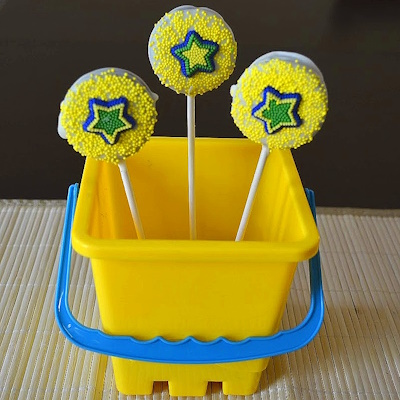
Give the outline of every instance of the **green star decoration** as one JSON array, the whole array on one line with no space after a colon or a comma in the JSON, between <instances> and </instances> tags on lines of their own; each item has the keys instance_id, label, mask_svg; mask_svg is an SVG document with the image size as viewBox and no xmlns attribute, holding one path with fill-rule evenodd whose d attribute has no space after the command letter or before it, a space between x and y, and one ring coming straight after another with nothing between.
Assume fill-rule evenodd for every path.
<instances>
[{"instance_id":1,"label":"green star decoration","mask_svg":"<svg viewBox=\"0 0 400 400\"><path fill-rule=\"evenodd\" d=\"M300 126L302 122L298 113L298 109L301 99L301 95L298 93L281 93L269 85L268 87L264 89L262 102L258 104L253 108L252 113L253 116L263 122L267 134L273 134L285 127L296 127Z\"/></svg>"},{"instance_id":2,"label":"green star decoration","mask_svg":"<svg viewBox=\"0 0 400 400\"><path fill-rule=\"evenodd\" d=\"M83 125L84 130L88 132L99 134L107 144L114 144L118 142L120 134L125 131L131 129L135 126L135 120L127 113L128 103L127 99L123 97L107 101L93 98L89 100L89 116Z\"/></svg>"},{"instance_id":3,"label":"green star decoration","mask_svg":"<svg viewBox=\"0 0 400 400\"><path fill-rule=\"evenodd\" d=\"M274 130L282 125L287 124L293 124L293 120L290 116L289 111L292 105L288 103L282 103L278 104L275 98L270 100L269 104L269 108L265 108L262 112L263 117L270 122L271 130Z\"/></svg>"},{"instance_id":4,"label":"green star decoration","mask_svg":"<svg viewBox=\"0 0 400 400\"><path fill-rule=\"evenodd\" d=\"M191 77L197 72L201 72L212 73L215 69L214 57L219 49L219 45L215 42L208 40L203 40L199 34L195 31L191 30L187 34L184 42L171 48L171 52L174 57L177 58L181 65L182 74L187 77Z\"/></svg>"}]
</instances>

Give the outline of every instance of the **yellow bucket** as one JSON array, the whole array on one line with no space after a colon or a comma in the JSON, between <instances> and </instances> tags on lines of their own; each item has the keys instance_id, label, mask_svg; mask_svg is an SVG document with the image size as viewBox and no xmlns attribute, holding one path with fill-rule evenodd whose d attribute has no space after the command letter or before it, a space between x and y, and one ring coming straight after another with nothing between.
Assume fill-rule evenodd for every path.
<instances>
[{"instance_id":1,"label":"yellow bucket","mask_svg":"<svg viewBox=\"0 0 400 400\"><path fill-rule=\"evenodd\" d=\"M138 241L117 166L88 159L85 165L72 230L72 245L77 252L91 260L103 331L108 334L130 336L140 340L150 340L159 336L170 341L178 341L190 336L200 341L211 341L221 337L234 341L275 334L278 330L298 261L311 258L318 251L319 235L290 151L273 151L268 157L244 239L241 243L234 241L261 147L244 139L196 138L196 166L197 240L189 241L187 162L187 142L186 138L154 137L139 153L127 160L146 239ZM126 394L152 394L153 381L168 381L170 395L204 396L209 381L222 382L224 394L248 395L257 390L261 373L267 366L268 358L245 361L202 364L159 363L112 357L117 389Z\"/></svg>"}]
</instances>

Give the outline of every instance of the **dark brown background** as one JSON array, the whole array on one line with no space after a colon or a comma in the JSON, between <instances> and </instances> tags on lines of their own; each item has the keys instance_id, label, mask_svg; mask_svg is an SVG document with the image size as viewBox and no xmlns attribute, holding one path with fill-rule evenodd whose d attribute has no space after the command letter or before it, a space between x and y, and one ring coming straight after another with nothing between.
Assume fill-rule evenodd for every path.
<instances>
[{"instance_id":1,"label":"dark brown background","mask_svg":"<svg viewBox=\"0 0 400 400\"><path fill-rule=\"evenodd\" d=\"M237 67L231 79L214 91L197 98L197 136L242 137L231 118L229 89L249 64L265 52L283 50L300 52L311 58L323 72L329 93L330 110L325 124L313 142L293 152L304 185L315 190L319 206L350 206L380 208L400 208L400 169L399 165L400 139L400 2L385 0L257 0L249 1L221 0L194 4L212 8L221 13L233 30L238 43ZM131 70L143 78L160 97L157 107L159 114L155 135L186 136L185 97L163 87L153 73L147 58L147 41L154 23L166 12L180 4L174 1L88 0L0 0L0 198L65 198L68 185L80 180L84 159L58 137L56 130L60 102L71 84L82 74L97 68L114 66Z\"/></svg>"}]
</instances>

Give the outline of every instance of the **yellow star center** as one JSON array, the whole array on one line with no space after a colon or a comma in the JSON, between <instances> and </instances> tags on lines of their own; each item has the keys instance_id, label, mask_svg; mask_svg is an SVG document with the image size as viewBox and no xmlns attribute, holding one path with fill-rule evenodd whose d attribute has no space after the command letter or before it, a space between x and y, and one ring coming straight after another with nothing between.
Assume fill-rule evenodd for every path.
<instances>
[{"instance_id":1,"label":"yellow star center","mask_svg":"<svg viewBox=\"0 0 400 400\"><path fill-rule=\"evenodd\" d=\"M209 50L208 48L203 48L199 47L195 41L192 44L191 48L183 52L182 51L182 55L188 59L189 61L190 68L192 68L196 65L207 66L208 64L207 65L206 55L208 54Z\"/></svg>"}]
</instances>

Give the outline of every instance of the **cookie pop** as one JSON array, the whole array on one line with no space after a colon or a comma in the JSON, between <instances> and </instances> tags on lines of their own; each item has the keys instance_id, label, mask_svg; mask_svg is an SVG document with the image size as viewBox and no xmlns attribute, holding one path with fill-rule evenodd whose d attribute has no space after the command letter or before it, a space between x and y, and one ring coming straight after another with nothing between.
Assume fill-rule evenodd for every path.
<instances>
[{"instance_id":1,"label":"cookie pop","mask_svg":"<svg viewBox=\"0 0 400 400\"><path fill-rule=\"evenodd\" d=\"M244 135L253 141L262 144L262 148L259 159L236 237L236 241L242 240L247 225L257 188L270 150L277 149L293 149L310 142L321 127L325 119L328 108L328 101L327 92L323 77L316 65L308 58L300 54L288 52L270 52L257 59L243 73L236 84L231 89L232 100L231 113L235 123Z\"/></svg>"},{"instance_id":2,"label":"cookie pop","mask_svg":"<svg viewBox=\"0 0 400 400\"><path fill-rule=\"evenodd\" d=\"M138 239L144 239L144 233L125 159L138 152L149 139L154 130L157 114L155 106L158 96L150 91L146 84L137 76L131 72L122 69L112 68L103 68L85 74L72 85L61 104L58 125L58 133L63 138L81 155L99 160L118 164L136 230Z\"/></svg>"},{"instance_id":3,"label":"cookie pop","mask_svg":"<svg viewBox=\"0 0 400 400\"><path fill-rule=\"evenodd\" d=\"M148 52L150 62L155 73L163 84L180 94L185 94L187 98L188 159L189 205L190 236L192 240L196 237L194 162L195 118L195 96L203 94L218 87L231 75L235 66L237 47L233 34L230 28L219 14L208 8L198 8L191 6L180 6L165 14L155 25L149 39Z\"/></svg>"}]
</instances>

